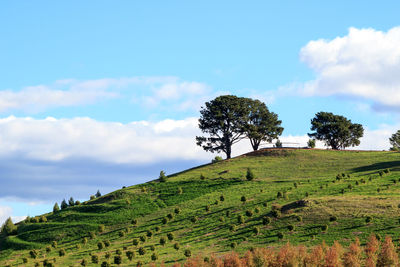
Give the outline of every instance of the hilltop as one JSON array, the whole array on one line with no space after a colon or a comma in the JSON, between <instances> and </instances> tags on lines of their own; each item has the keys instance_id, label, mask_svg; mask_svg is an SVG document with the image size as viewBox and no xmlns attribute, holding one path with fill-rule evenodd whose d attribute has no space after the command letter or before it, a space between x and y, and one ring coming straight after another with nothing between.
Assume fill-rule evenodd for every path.
<instances>
[{"instance_id":1,"label":"hilltop","mask_svg":"<svg viewBox=\"0 0 400 267\"><path fill-rule=\"evenodd\" d=\"M139 261L145 264L152 262L171 264L185 260L185 250L190 250L191 254L206 253L220 254L232 250L242 252L252 247L279 246L289 241L293 244L303 244L309 247L324 241L331 245L335 239L344 244L348 244L357 236L364 244L367 237L373 232L383 236L388 234L396 238L400 233L399 221L400 187L400 154L395 152L375 151L343 151L308 149L264 149L231 159L197 167L168 176L166 182L154 181L121 189L55 213L44 214L45 222L25 222L18 224L18 235L2 237L0 264L15 266L23 264L23 258L28 258L28 267L46 259L58 266L80 266L82 259L86 259L89 266L99 266L109 252L114 257L119 249L122 253L122 266L131 266ZM249 181L245 178L248 167L254 174L254 179ZM133 251L136 257L130 262L126 255L126 251ZM99 264L91 263L92 254L99 256ZM37 259L29 257L32 250L37 252ZM145 248L145 255L139 255L139 248ZM60 249L65 251L65 256L59 256ZM152 254L157 255L156 260L151 258ZM98 247L99 243L103 243L103 249ZM54 240L58 245L51 246Z\"/></svg>"}]
</instances>

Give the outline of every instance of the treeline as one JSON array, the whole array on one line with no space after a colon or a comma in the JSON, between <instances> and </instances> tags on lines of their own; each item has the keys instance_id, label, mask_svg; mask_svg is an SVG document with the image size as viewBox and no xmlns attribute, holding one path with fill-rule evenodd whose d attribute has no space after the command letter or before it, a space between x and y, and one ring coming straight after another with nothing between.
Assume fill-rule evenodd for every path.
<instances>
[{"instance_id":1,"label":"treeline","mask_svg":"<svg viewBox=\"0 0 400 267\"><path fill-rule=\"evenodd\" d=\"M276 147L280 147L281 143L278 138L282 133L284 129L281 125L282 121L278 119L278 115L270 111L266 105L259 100L231 95L222 95L204 104L206 105L200 109L199 128L207 136L196 136L196 143L205 150L210 152L225 153L227 158L231 158L232 146L241 140L245 138L249 140L253 150L257 150L262 142L271 142L276 139ZM311 121L311 128L312 132L308 134L310 139L307 146L311 147L315 146L315 140L323 141L325 145L334 149L343 149L347 147L356 146L360 144L360 138L364 135L364 130L361 124L353 123L345 117L328 112L318 112Z\"/></svg>"},{"instance_id":2,"label":"treeline","mask_svg":"<svg viewBox=\"0 0 400 267\"><path fill-rule=\"evenodd\" d=\"M400 266L397 248L394 244L390 236L386 236L382 242L377 239L375 235L371 235L368 241L364 247L361 246L358 238L346 248L342 247L337 241L332 246L328 246L324 243L308 250L305 246L293 246L289 243L279 248L257 248L249 250L242 256L235 252L231 252L222 256L217 256L213 255L204 257L200 255L187 259L183 265L177 263L172 266L177 267L253 267L349 267L359 267L363 266L370 267L391 267Z\"/></svg>"}]
</instances>

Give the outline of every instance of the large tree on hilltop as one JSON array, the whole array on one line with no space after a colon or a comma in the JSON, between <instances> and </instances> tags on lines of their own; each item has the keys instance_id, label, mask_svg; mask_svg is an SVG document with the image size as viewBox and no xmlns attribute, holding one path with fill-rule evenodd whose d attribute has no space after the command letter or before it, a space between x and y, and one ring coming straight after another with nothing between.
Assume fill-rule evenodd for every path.
<instances>
[{"instance_id":1,"label":"large tree on hilltop","mask_svg":"<svg viewBox=\"0 0 400 267\"><path fill-rule=\"evenodd\" d=\"M327 112L318 112L315 116L311 121L311 129L315 133L308 133L309 136L318 140L324 141L326 145L331 147L333 149L343 149L350 146L356 146L360 144L359 139L363 136L364 130L361 124L352 123L351 121L346 118L342 116Z\"/></svg>"},{"instance_id":2,"label":"large tree on hilltop","mask_svg":"<svg viewBox=\"0 0 400 267\"><path fill-rule=\"evenodd\" d=\"M272 112L270 112L265 104L259 100L247 99L248 106L247 119L246 123L243 126L243 131L250 142L254 151L258 150L259 145L263 141L272 142L272 140L276 139L282 134L283 128L279 126L281 125L281 120L278 120L278 115Z\"/></svg>"},{"instance_id":3,"label":"large tree on hilltop","mask_svg":"<svg viewBox=\"0 0 400 267\"><path fill-rule=\"evenodd\" d=\"M244 103L247 99L231 95L224 95L216 98L215 99L205 103L205 107L202 107L200 111L199 127L202 132L208 134L208 137L202 136L196 136L197 145L201 146L204 150L212 152L225 152L227 159L231 158L232 145L244 138L243 129L243 125L246 123L247 107Z\"/></svg>"}]
</instances>

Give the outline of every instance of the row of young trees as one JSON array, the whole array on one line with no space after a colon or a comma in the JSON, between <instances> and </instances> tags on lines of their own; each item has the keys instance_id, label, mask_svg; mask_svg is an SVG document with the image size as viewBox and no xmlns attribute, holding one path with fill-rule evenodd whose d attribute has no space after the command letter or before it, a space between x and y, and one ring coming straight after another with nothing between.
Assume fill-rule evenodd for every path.
<instances>
[{"instance_id":1,"label":"row of young trees","mask_svg":"<svg viewBox=\"0 0 400 267\"><path fill-rule=\"evenodd\" d=\"M275 138L280 145L279 138L284 129L281 125L282 122L274 112L270 112L265 104L259 100L231 95L223 95L205 103L205 107L201 108L200 113L199 126L200 130L209 136L196 136L197 145L201 146L204 150L217 153L224 152L229 160L231 157L232 145L245 138L249 139L252 147L254 151L258 150L261 142L272 142ZM363 136L364 130L361 124L352 123L350 120L342 116L327 112L318 112L311 121L311 130L315 132L307 134L314 140L320 140L333 149L343 149L350 146L355 146L360 144L359 139Z\"/></svg>"}]
</instances>

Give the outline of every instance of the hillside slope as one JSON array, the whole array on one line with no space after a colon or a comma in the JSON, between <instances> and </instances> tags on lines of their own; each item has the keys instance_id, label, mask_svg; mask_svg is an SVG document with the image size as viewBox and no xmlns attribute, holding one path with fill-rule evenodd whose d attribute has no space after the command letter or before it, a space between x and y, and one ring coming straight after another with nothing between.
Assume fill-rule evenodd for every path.
<instances>
[{"instance_id":1,"label":"hillside slope","mask_svg":"<svg viewBox=\"0 0 400 267\"><path fill-rule=\"evenodd\" d=\"M399 221L400 215L400 154L391 152L310 150L306 149L266 149L228 160L191 169L172 175L163 183L156 181L124 188L100 197L55 213L44 214L48 222L28 222L18 225L18 235L0 238L0 265L22 266L24 258L28 259L27 267L46 260L58 266L79 266L84 258L90 266L99 266L102 261L113 262L119 248L122 254L122 266L133 266L139 261L145 264L152 262L170 264L185 260L185 251L189 249L192 255L199 253L222 253L233 249L240 252L259 246L273 246L289 242L311 246L324 240L328 243L338 240L345 245L358 236L363 243L371 232L397 237L400 233ZM246 172L249 167L255 173L255 180L246 181ZM136 253L131 262L126 255L127 250ZM35 248L38 255L36 259L31 258L29 252ZM92 255L98 255L99 264L91 263ZM139 248L145 249L144 255L139 255ZM63 256L58 256L61 249L67 253ZM53 241L57 241L57 248L51 247ZM100 241L105 248L97 248ZM173 247L179 243L179 250ZM247 199L241 202L242 195ZM89 241L83 243L85 236ZM106 259L108 253L112 256Z\"/></svg>"}]
</instances>

